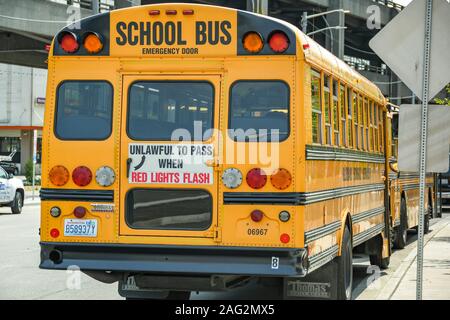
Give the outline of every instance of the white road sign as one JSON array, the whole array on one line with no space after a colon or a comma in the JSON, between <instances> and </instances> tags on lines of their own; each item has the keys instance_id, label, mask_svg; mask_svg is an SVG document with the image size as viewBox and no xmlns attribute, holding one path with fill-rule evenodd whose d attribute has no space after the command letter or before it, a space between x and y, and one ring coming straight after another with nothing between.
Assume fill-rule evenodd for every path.
<instances>
[{"instance_id":1,"label":"white road sign","mask_svg":"<svg viewBox=\"0 0 450 320\"><path fill-rule=\"evenodd\" d=\"M370 41L369 45L373 51L377 53L381 58L418 97L423 100L422 86L423 82L423 73L426 3L426 1L420 0L415 0L402 11L388 24ZM433 99L450 81L450 59L448 58L450 51L450 4L448 0L433 0L433 11L431 50L431 61L429 91L429 100Z\"/></svg>"},{"instance_id":2,"label":"white road sign","mask_svg":"<svg viewBox=\"0 0 450 320\"><path fill-rule=\"evenodd\" d=\"M446 106L436 106L434 105L429 108L428 121L427 144L426 172L439 173L446 173L449 169L449 155L450 132L450 108ZM400 171L419 172L420 139L421 109L421 105L401 105L399 117L399 135L398 166Z\"/></svg>"}]
</instances>

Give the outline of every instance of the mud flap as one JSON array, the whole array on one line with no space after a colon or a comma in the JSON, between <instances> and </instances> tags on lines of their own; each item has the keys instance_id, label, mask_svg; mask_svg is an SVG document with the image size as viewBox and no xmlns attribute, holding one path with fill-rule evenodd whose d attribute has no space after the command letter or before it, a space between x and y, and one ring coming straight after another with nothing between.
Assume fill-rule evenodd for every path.
<instances>
[{"instance_id":1,"label":"mud flap","mask_svg":"<svg viewBox=\"0 0 450 320\"><path fill-rule=\"evenodd\" d=\"M283 286L283 298L286 300L337 300L337 287L338 283L337 279L338 269L338 264L334 261L332 261L302 278L285 278Z\"/></svg>"}]
</instances>

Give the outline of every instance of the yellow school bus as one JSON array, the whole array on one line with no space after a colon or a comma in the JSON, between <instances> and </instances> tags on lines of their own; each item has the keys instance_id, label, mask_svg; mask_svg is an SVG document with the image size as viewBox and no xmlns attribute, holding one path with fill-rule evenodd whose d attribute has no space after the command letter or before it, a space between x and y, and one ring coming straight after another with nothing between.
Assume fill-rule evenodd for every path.
<instances>
[{"instance_id":1,"label":"yellow school bus","mask_svg":"<svg viewBox=\"0 0 450 320\"><path fill-rule=\"evenodd\" d=\"M389 167L388 118L385 98L377 87L290 24L273 18L229 8L181 3L151 5L118 10L86 18L60 31L53 41L48 60L48 83L43 144L41 207L41 268L63 270L73 265L98 280L109 283L119 281L119 293L128 298L188 298L191 291L226 290L245 284L252 278L278 283L283 289L283 297L293 299L305 297L351 299L353 251L369 254L372 263L382 268L388 267L390 252Z\"/></svg>"},{"instance_id":2,"label":"yellow school bus","mask_svg":"<svg viewBox=\"0 0 450 320\"><path fill-rule=\"evenodd\" d=\"M389 160L390 199L391 205L391 236L393 248L398 249L403 249L407 243L407 231L410 229L418 229L419 209L420 194L419 187L419 174L410 172L400 172L397 167L398 151L398 134L399 130L398 125L398 107L394 106L389 106L388 118L392 120L388 122L393 128L388 130L391 134L391 152ZM435 215L434 213L437 209L435 205L436 189L434 183L436 178L432 175L428 173L426 178L425 201L424 224L424 233L429 233L430 219Z\"/></svg>"}]
</instances>

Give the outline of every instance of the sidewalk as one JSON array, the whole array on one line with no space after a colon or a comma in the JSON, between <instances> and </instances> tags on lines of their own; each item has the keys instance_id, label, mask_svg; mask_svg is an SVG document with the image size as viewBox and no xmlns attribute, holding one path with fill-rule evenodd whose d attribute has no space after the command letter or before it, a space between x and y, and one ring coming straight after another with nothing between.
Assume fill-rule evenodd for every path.
<instances>
[{"instance_id":1,"label":"sidewalk","mask_svg":"<svg viewBox=\"0 0 450 320\"><path fill-rule=\"evenodd\" d=\"M450 300L450 218L443 218L447 222L428 242L425 246L424 253L423 286L423 300ZM391 295L390 299L395 300L411 300L416 298L416 279L417 263L415 255L412 261L405 261L405 263L412 262L404 275L395 291Z\"/></svg>"},{"instance_id":2,"label":"sidewalk","mask_svg":"<svg viewBox=\"0 0 450 320\"><path fill-rule=\"evenodd\" d=\"M431 227L431 232L425 236L423 282L423 300L450 300L450 215L444 215L442 219L438 219ZM365 290L358 298L362 300L413 300L416 298L417 240L415 240L404 249L395 251L391 259L390 269L383 270L383 275ZM373 289L369 287L373 285Z\"/></svg>"}]
</instances>

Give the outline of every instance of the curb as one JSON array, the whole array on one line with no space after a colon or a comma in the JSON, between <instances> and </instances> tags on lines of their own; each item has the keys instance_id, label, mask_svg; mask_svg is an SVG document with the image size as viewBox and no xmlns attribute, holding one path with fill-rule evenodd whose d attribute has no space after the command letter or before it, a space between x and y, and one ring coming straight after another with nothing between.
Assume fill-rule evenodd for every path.
<instances>
[{"instance_id":1,"label":"curb","mask_svg":"<svg viewBox=\"0 0 450 320\"><path fill-rule=\"evenodd\" d=\"M404 278L406 274L409 270L412 264L416 261L417 253L417 241L415 241L411 252L407 256L401 263L397 270L391 276L388 280L387 284L381 291L376 298L376 300L390 300L398 288L401 282ZM443 229L450 224L449 218L445 218L442 220L435 224L436 229L429 234L425 236L424 247Z\"/></svg>"}]
</instances>

